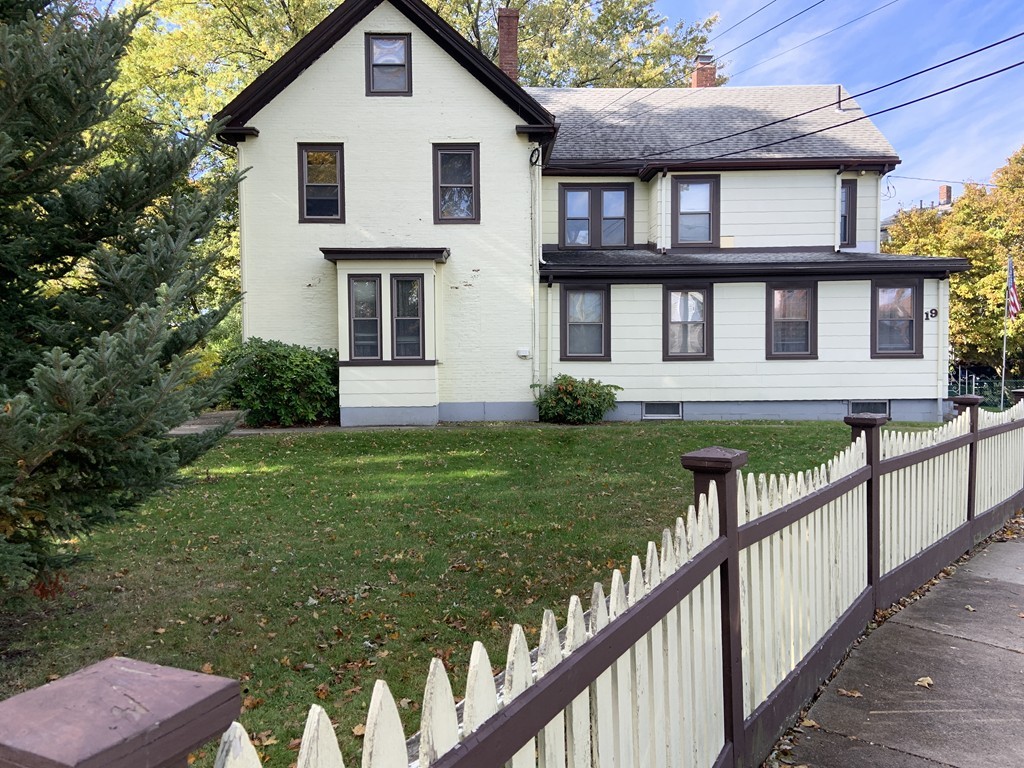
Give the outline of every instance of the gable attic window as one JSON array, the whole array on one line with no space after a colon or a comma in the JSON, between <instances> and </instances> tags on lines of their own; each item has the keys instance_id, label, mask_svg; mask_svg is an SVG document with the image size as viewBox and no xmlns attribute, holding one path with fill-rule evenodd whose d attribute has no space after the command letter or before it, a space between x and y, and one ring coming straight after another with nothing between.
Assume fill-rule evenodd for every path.
<instances>
[{"instance_id":1,"label":"gable attic window","mask_svg":"<svg viewBox=\"0 0 1024 768\"><path fill-rule=\"evenodd\" d=\"M840 214L840 247L847 248L855 248L857 243L856 227L857 209L857 179L846 179L841 181Z\"/></svg>"},{"instance_id":2,"label":"gable attic window","mask_svg":"<svg viewBox=\"0 0 1024 768\"><path fill-rule=\"evenodd\" d=\"M720 237L720 176L682 176L674 177L672 188L672 242L674 247L719 247Z\"/></svg>"},{"instance_id":3,"label":"gable attic window","mask_svg":"<svg viewBox=\"0 0 1024 768\"><path fill-rule=\"evenodd\" d=\"M299 177L299 222L308 222L344 223L343 160L343 147L339 144L316 145L312 144L298 144Z\"/></svg>"},{"instance_id":4,"label":"gable attic window","mask_svg":"<svg viewBox=\"0 0 1024 768\"><path fill-rule=\"evenodd\" d=\"M480 215L479 144L434 144L434 224L471 223L480 223Z\"/></svg>"},{"instance_id":5,"label":"gable attic window","mask_svg":"<svg viewBox=\"0 0 1024 768\"><path fill-rule=\"evenodd\" d=\"M371 34L366 35L365 41L366 53L366 95L371 96L412 96L411 56L411 36L407 34Z\"/></svg>"},{"instance_id":6,"label":"gable attic window","mask_svg":"<svg viewBox=\"0 0 1024 768\"><path fill-rule=\"evenodd\" d=\"M559 243L562 248L629 248L632 244L633 216L633 184L559 184Z\"/></svg>"}]
</instances>

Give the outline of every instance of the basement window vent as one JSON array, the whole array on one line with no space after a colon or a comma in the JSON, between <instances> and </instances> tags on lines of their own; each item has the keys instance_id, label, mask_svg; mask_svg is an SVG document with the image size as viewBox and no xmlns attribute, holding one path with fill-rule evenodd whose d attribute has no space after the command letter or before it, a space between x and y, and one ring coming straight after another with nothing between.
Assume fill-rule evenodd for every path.
<instances>
[{"instance_id":1,"label":"basement window vent","mask_svg":"<svg viewBox=\"0 0 1024 768\"><path fill-rule=\"evenodd\" d=\"M889 416L889 401L850 401L849 406L849 414L861 414L863 413Z\"/></svg>"},{"instance_id":2,"label":"basement window vent","mask_svg":"<svg viewBox=\"0 0 1024 768\"><path fill-rule=\"evenodd\" d=\"M644 402L643 407L642 418L646 420L649 419L682 419L682 402Z\"/></svg>"}]
</instances>

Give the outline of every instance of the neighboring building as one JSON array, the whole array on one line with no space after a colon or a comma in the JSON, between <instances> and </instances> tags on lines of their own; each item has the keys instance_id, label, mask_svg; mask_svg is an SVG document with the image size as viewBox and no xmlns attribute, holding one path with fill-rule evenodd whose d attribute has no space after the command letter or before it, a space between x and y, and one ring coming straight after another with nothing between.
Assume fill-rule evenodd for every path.
<instances>
[{"instance_id":1,"label":"neighboring building","mask_svg":"<svg viewBox=\"0 0 1024 768\"><path fill-rule=\"evenodd\" d=\"M967 268L965 260L879 255L879 179L900 161L886 140L837 86L667 89L522 89L503 70L515 74L516 12L501 11L502 70L481 55L419 0L348 0L221 111L230 118L220 136L238 146L240 167L249 169L240 189L244 334L339 350L342 424L410 424L452 420L536 419L531 387L563 372L621 385L620 405L610 418L839 418L852 410L885 409L898 419L938 419L947 392L947 275ZM696 84L714 84L715 72L706 60L695 74Z\"/></svg>"},{"instance_id":2,"label":"neighboring building","mask_svg":"<svg viewBox=\"0 0 1024 768\"><path fill-rule=\"evenodd\" d=\"M939 219L951 212L953 200L952 197L952 186L945 184L939 185L939 195L938 204L933 200L929 209L934 211ZM881 220L880 229L880 245L888 242L890 238L889 229L901 212L903 212L901 209L897 214L891 215ZM924 209L924 201L921 199L918 209Z\"/></svg>"}]
</instances>

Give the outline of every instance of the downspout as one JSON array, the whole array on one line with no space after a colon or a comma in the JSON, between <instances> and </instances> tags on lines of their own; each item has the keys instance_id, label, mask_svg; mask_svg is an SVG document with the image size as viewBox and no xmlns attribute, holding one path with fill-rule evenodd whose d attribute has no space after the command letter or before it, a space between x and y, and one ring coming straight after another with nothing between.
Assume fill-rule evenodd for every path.
<instances>
[{"instance_id":1,"label":"downspout","mask_svg":"<svg viewBox=\"0 0 1024 768\"><path fill-rule=\"evenodd\" d=\"M553 337L552 306L552 281L549 276L547 283L546 298L546 318L547 322L546 337L546 374L544 383L547 384L553 380L553 349L552 351Z\"/></svg>"},{"instance_id":2,"label":"downspout","mask_svg":"<svg viewBox=\"0 0 1024 768\"><path fill-rule=\"evenodd\" d=\"M937 320L939 325L937 335L937 390L936 397L937 413L941 419L944 415L944 405L948 392L949 350L949 275L947 272L946 279L937 279L937 284L939 312ZM922 311L922 318L926 313Z\"/></svg>"},{"instance_id":3,"label":"downspout","mask_svg":"<svg viewBox=\"0 0 1024 768\"><path fill-rule=\"evenodd\" d=\"M540 310L537 292L539 288L539 265L543 263L541 223L540 219L541 197L541 166L539 161L541 150L538 142L531 152L530 158L531 212L531 250L534 256L531 260L532 266L532 283L531 292L533 299L533 322L531 346L531 383L539 383L540 369L539 354L540 330Z\"/></svg>"}]
</instances>

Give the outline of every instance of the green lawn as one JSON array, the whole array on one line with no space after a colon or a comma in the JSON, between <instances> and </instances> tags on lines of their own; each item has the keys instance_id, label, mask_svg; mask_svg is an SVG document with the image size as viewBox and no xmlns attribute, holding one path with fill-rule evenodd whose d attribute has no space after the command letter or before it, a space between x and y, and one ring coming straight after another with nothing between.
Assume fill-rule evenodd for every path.
<instances>
[{"instance_id":1,"label":"green lawn","mask_svg":"<svg viewBox=\"0 0 1024 768\"><path fill-rule=\"evenodd\" d=\"M510 626L520 622L534 643L545 606L562 616L571 593L580 594L586 606L594 580L608 582L609 568L627 567L631 554L642 554L691 500L692 483L678 455L710 444L749 450L751 469L764 472L805 469L825 460L848 442L849 429L841 423L664 423L565 428L535 425L494 425L229 439L188 472L185 485L148 503L137 515L79 544L90 560L72 570L65 594L52 601L10 599L0 614L0 699L113 654L229 676L241 680L247 705L241 722L260 735L268 766L288 766L296 758L288 743L299 736L309 704L320 702L337 722L347 764L358 765L359 741L350 731L363 721L374 679L384 678L402 704L406 727L414 731L429 657L445 659L455 691L462 689L472 639L483 640L495 665L503 664ZM198 764L210 765L212 749Z\"/></svg>"}]
</instances>

